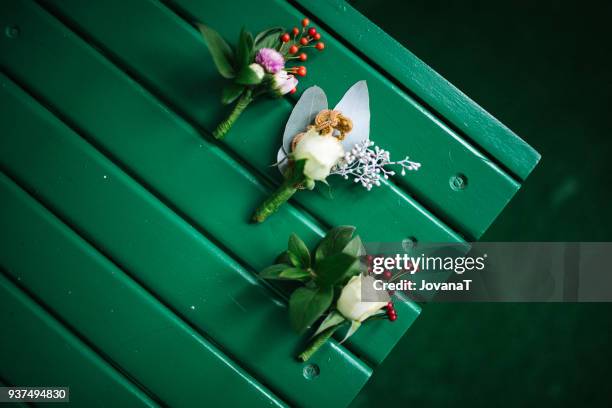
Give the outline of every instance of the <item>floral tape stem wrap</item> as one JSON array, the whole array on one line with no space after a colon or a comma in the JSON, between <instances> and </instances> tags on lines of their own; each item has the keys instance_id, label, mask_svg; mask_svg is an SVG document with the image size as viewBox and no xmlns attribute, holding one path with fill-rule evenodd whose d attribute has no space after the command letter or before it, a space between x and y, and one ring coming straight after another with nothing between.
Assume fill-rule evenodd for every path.
<instances>
[{"instance_id":1,"label":"floral tape stem wrap","mask_svg":"<svg viewBox=\"0 0 612 408\"><path fill-rule=\"evenodd\" d=\"M234 104L230 113L213 131L214 138L221 139L226 135L238 118L251 102L261 95L279 97L296 92L298 81L297 76L306 76L306 67L302 65L287 67L288 63L296 61L305 62L309 56L304 52L306 48L315 48L321 52L326 46L320 40L321 36L314 27L309 27L310 21L305 17L301 22L302 28L294 27L290 33L279 27L268 28L254 37L243 28L235 50L224 40L218 32L203 24L197 24L220 75L230 81L223 90L222 103L226 105Z\"/></svg>"}]
</instances>

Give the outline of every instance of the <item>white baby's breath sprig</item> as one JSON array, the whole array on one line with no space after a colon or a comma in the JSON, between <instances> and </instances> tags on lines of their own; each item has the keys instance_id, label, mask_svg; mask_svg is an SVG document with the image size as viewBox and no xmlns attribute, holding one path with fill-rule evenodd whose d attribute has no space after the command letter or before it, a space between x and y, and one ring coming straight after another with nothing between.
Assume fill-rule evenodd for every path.
<instances>
[{"instance_id":1,"label":"white baby's breath sprig","mask_svg":"<svg viewBox=\"0 0 612 408\"><path fill-rule=\"evenodd\" d=\"M358 143L348 152L343 157L330 174L342 176L346 179L352 178L355 183L359 183L369 191L372 187L381 185L381 179L387 179L397 173L387 167L391 166L400 166L400 172L402 176L406 174L406 171L415 171L422 167L420 163L412 161L407 157L400 161L391 161L389 152L375 145L373 141L367 140Z\"/></svg>"}]
</instances>

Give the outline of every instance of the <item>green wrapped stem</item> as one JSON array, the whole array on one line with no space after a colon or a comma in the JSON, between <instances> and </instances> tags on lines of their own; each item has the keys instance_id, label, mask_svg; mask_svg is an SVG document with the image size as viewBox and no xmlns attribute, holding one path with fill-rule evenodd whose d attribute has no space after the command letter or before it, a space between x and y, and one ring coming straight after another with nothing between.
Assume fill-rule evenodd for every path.
<instances>
[{"instance_id":1,"label":"green wrapped stem","mask_svg":"<svg viewBox=\"0 0 612 408\"><path fill-rule=\"evenodd\" d=\"M329 328L318 334L311 342L307 347L298 357L300 361L304 362L310 359L314 353L330 339L334 333L341 325L337 325Z\"/></svg>"},{"instance_id":2,"label":"green wrapped stem","mask_svg":"<svg viewBox=\"0 0 612 408\"><path fill-rule=\"evenodd\" d=\"M246 108L253 100L253 95L251 89L247 89L238 100L238 101L226 119L221 122L216 128L213 132L213 136L217 139L222 139L227 133L231 128L235 122L242 113Z\"/></svg>"},{"instance_id":3,"label":"green wrapped stem","mask_svg":"<svg viewBox=\"0 0 612 408\"><path fill-rule=\"evenodd\" d=\"M297 191L299 183L291 179L285 179L282 185L267 199L258 207L252 217L252 221L255 222L260 223L264 221L272 214L277 211L279 207L291 198Z\"/></svg>"}]
</instances>

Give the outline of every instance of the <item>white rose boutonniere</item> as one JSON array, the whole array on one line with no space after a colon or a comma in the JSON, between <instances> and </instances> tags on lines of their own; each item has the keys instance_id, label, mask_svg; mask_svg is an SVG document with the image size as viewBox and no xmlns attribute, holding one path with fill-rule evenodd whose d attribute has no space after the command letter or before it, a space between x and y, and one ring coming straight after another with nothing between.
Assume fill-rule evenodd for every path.
<instances>
[{"instance_id":1,"label":"white rose boutonniere","mask_svg":"<svg viewBox=\"0 0 612 408\"><path fill-rule=\"evenodd\" d=\"M346 340L366 321L377 319L393 322L397 320L397 314L387 292L375 292L372 302L362 300L362 289L367 286L374 288L374 277L362 274L368 268L362 261L367 254L359 236L354 235L355 227L349 226L339 226L330 230L320 242L312 254L302 240L295 233L290 236L287 250L280 255L275 263L260 272L260 277L265 279L298 281L301 285L291 294L289 301L289 319L295 331L301 334L311 329L313 333L310 343L297 357L302 361L306 361L342 327L350 324L342 342Z\"/></svg>"},{"instance_id":2,"label":"white rose boutonniere","mask_svg":"<svg viewBox=\"0 0 612 408\"><path fill-rule=\"evenodd\" d=\"M300 189L313 189L316 181L327 183L328 176L335 175L362 185L367 190L385 183L387 179L397 174L389 166L400 166L400 175L405 175L406 171L417 171L422 164L411 161L407 157L400 161L391 161L389 152L378 147L369 138L370 111L367 85L365 81L359 81L350 88L333 110L328 109L326 96L320 88L313 86L305 91L294 108L286 125L282 145L277 155L277 164L284 177L284 181L276 192L257 208L251 219L255 222L263 222Z\"/></svg>"}]
</instances>

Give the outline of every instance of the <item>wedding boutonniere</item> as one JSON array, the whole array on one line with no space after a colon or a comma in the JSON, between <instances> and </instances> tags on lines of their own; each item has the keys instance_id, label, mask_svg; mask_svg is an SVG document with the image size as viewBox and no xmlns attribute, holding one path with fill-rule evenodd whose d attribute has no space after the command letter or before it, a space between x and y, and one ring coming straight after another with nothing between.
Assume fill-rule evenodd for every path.
<instances>
[{"instance_id":1,"label":"wedding boutonniere","mask_svg":"<svg viewBox=\"0 0 612 408\"><path fill-rule=\"evenodd\" d=\"M393 321L397 320L397 314L387 292L377 292L376 301L368 302L362 301L362 285L372 285L375 279L371 276L360 274L368 268L362 264L361 259L367 254L359 236L353 236L356 227L348 226L341 226L331 229L318 245L313 256L302 240L295 233L290 236L287 250L277 259L277 263L260 272L260 276L265 279L290 280L301 282L301 286L292 293L289 300L289 315L291 323L296 332L302 334L318 321L321 321L306 348L297 358L305 362L342 326L349 325L348 330L342 342L349 338L365 321L378 318Z\"/></svg>"},{"instance_id":2,"label":"wedding boutonniere","mask_svg":"<svg viewBox=\"0 0 612 408\"><path fill-rule=\"evenodd\" d=\"M259 95L268 95L278 97L295 92L298 84L296 76L306 76L306 66L300 65L287 67L287 63L296 61L305 62L309 56L303 51L307 48L315 48L321 52L326 46L320 40L321 36L314 27L309 27L309 19L305 18L301 22L302 28L294 27L290 33L279 27L269 28L254 36L243 28L240 34L237 46L234 51L217 31L201 23L197 25L211 54L216 67L221 76L232 81L223 90L222 103L228 105L236 102L228 117L220 123L212 133L217 140L223 138L246 107Z\"/></svg>"},{"instance_id":3,"label":"wedding boutonniere","mask_svg":"<svg viewBox=\"0 0 612 408\"><path fill-rule=\"evenodd\" d=\"M256 210L252 218L256 222L262 222L300 189L313 189L316 181L325 182L329 175L336 175L359 184L369 191L374 186L380 186L382 181L397 173L389 167L394 166L399 167L402 175L409 171L417 171L422 164L410 160L406 157L399 161L391 161L389 152L375 145L369 138L370 116L368 91L366 81L359 81L350 88L333 110L328 109L327 97L321 88L314 86L307 89L296 104L285 127L282 144L277 155L277 165L284 177L284 181L277 191Z\"/></svg>"}]
</instances>

